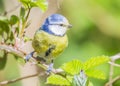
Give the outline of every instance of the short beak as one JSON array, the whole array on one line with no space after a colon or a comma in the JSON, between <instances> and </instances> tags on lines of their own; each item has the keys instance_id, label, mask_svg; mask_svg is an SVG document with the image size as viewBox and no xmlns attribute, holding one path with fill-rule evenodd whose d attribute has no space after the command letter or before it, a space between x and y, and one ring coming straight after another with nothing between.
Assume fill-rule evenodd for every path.
<instances>
[{"instance_id":1,"label":"short beak","mask_svg":"<svg viewBox=\"0 0 120 86\"><path fill-rule=\"evenodd\" d=\"M72 24L71 26L69 23L68 28L72 28Z\"/></svg>"}]
</instances>

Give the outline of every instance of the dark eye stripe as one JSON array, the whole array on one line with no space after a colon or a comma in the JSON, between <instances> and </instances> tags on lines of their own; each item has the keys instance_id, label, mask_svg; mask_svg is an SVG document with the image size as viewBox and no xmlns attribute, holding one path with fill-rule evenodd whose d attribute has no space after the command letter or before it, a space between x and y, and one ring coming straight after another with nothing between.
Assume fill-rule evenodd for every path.
<instances>
[{"instance_id":1,"label":"dark eye stripe","mask_svg":"<svg viewBox=\"0 0 120 86\"><path fill-rule=\"evenodd\" d=\"M48 24L49 25L57 25L69 28L70 25L60 24ZM46 24L46 25L47 25L47 24Z\"/></svg>"},{"instance_id":2,"label":"dark eye stripe","mask_svg":"<svg viewBox=\"0 0 120 86\"><path fill-rule=\"evenodd\" d=\"M64 26L64 24L59 24L60 26Z\"/></svg>"}]
</instances>

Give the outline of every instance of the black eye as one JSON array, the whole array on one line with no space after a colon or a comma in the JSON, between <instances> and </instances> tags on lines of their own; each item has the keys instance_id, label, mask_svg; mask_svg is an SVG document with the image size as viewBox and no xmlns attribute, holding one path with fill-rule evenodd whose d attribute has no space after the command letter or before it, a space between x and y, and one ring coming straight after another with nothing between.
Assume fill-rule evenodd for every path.
<instances>
[{"instance_id":1,"label":"black eye","mask_svg":"<svg viewBox=\"0 0 120 86\"><path fill-rule=\"evenodd\" d=\"M60 26L64 26L64 24L60 24Z\"/></svg>"}]
</instances>

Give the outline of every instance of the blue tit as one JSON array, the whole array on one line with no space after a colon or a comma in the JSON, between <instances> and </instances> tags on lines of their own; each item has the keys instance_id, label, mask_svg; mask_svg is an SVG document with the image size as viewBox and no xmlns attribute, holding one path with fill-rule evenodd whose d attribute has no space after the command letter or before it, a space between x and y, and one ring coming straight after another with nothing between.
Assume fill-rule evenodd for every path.
<instances>
[{"instance_id":1,"label":"blue tit","mask_svg":"<svg viewBox=\"0 0 120 86\"><path fill-rule=\"evenodd\" d=\"M33 49L34 47L34 53L35 51L38 55L38 58L42 58L43 59L47 62L49 63L51 61L60 54L62 53L60 52L64 52L63 51L68 45L68 39L66 33L69 27L70 29L71 27L71 26L68 21L65 17L59 14L53 14L47 18L46 19L42 26L37 30L34 36L32 43ZM30 54L33 55L33 52ZM25 58L28 59L29 59L29 57Z\"/></svg>"}]
</instances>

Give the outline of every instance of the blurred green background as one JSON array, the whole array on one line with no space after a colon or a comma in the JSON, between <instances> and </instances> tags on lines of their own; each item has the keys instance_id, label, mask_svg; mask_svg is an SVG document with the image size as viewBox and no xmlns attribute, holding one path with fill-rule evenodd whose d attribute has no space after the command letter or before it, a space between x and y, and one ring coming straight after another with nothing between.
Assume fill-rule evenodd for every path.
<instances>
[{"instance_id":1,"label":"blurred green background","mask_svg":"<svg viewBox=\"0 0 120 86\"><path fill-rule=\"evenodd\" d=\"M55 60L55 67L59 67L62 64L69 61L73 59L78 59L82 61L84 61L90 58L91 57L103 55L111 56L120 52L120 8L120 0L63 0L63 1L58 12L59 13L60 13L67 17L71 25L72 23L73 27L72 29L68 31L69 45L67 49ZM10 55L10 62L8 57L6 67L3 69L5 70L0 70L0 81L13 78L19 76L19 71L17 68L17 63L14 58L13 59ZM104 86L104 84L108 81L109 71L109 66L110 65L106 64L101 66L98 68L102 70L106 73L107 79L105 80L99 80L90 78L94 85L95 86ZM114 77L118 75L120 75L120 68L115 68L115 70ZM3 0L0 0L0 11L2 12L4 7L2 3ZM10 84L10 86L21 86L21 85L19 82L14 84ZM120 86L120 81L118 81L112 86ZM12 63L8 63L11 62L12 60ZM120 61L117 62L120 63Z\"/></svg>"},{"instance_id":2,"label":"blurred green background","mask_svg":"<svg viewBox=\"0 0 120 86\"><path fill-rule=\"evenodd\" d=\"M73 27L68 33L69 41L69 45L67 49L62 53L60 57L56 59L56 65L60 66L63 63L71 60L72 59L78 59L84 61L94 56L105 55L111 56L115 54L120 52L120 11L120 0L63 0L63 2L61 8L60 13L66 16L69 20ZM90 79L92 80L94 85L97 86L104 86L105 82L109 81L108 80L109 70L109 65L105 64L100 67L99 68L106 72L107 78L106 80L102 80ZM119 68L115 68L114 78L116 75L120 75L120 70ZM117 81L113 86L120 86L120 82Z\"/></svg>"}]
</instances>

